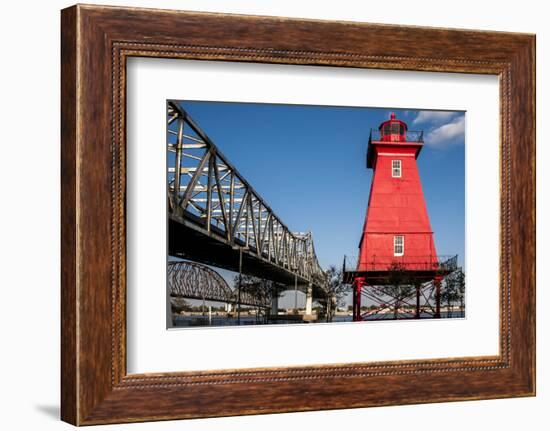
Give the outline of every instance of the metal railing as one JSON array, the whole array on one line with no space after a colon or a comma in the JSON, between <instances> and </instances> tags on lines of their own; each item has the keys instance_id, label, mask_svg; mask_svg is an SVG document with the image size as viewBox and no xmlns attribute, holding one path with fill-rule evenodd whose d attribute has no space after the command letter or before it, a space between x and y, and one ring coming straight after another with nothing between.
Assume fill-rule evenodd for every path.
<instances>
[{"instance_id":1,"label":"metal railing","mask_svg":"<svg viewBox=\"0 0 550 431\"><path fill-rule=\"evenodd\" d=\"M406 270L431 271L433 270L445 272L452 272L458 268L457 261L457 255L421 256L400 256L386 255L374 256L367 261L359 262L358 256L354 256L344 255L343 272L365 271L387 271L393 268L402 268Z\"/></svg>"},{"instance_id":2,"label":"metal railing","mask_svg":"<svg viewBox=\"0 0 550 431\"><path fill-rule=\"evenodd\" d=\"M379 130L375 129L371 129L369 141L379 141L386 142L384 141L395 142L415 142L420 143L424 142L423 136L424 132L422 131L407 131L404 135L394 134L384 134Z\"/></svg>"}]
</instances>

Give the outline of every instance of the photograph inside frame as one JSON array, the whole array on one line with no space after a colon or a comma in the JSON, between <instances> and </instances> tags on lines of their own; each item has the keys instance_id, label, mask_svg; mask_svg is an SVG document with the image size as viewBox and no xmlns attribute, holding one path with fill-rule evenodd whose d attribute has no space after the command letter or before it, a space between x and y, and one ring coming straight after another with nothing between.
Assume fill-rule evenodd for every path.
<instances>
[{"instance_id":1,"label":"photograph inside frame","mask_svg":"<svg viewBox=\"0 0 550 431\"><path fill-rule=\"evenodd\" d=\"M455 318L465 318L465 112L432 110L167 100L167 296L170 328L215 327L239 325L302 324Z\"/></svg>"}]
</instances>

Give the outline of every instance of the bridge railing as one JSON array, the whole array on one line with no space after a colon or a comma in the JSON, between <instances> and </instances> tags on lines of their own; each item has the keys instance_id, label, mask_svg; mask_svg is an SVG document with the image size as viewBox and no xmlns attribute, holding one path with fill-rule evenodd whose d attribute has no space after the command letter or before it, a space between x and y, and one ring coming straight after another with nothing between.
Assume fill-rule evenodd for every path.
<instances>
[{"instance_id":1,"label":"bridge railing","mask_svg":"<svg viewBox=\"0 0 550 431\"><path fill-rule=\"evenodd\" d=\"M208 234L232 246L243 247L260 258L288 270L303 279L313 282L321 282L325 277L316 257L311 234L292 233L289 229L208 136L177 102L168 102L167 113L168 135L167 141L168 155L168 196L170 215L186 218Z\"/></svg>"}]
</instances>

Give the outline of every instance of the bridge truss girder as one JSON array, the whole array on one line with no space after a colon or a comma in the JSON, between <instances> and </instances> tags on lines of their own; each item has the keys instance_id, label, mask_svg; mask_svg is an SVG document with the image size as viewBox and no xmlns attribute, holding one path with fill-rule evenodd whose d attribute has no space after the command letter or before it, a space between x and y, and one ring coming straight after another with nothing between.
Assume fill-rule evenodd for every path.
<instances>
[{"instance_id":1,"label":"bridge truss girder","mask_svg":"<svg viewBox=\"0 0 550 431\"><path fill-rule=\"evenodd\" d=\"M239 291L231 288L221 275L209 267L193 262L183 261L185 262L169 262L168 267L168 284L171 297L220 302L230 304L236 304L266 308L271 306L271 299L270 295L258 289L254 289L255 286L244 285Z\"/></svg>"},{"instance_id":2,"label":"bridge truss girder","mask_svg":"<svg viewBox=\"0 0 550 431\"><path fill-rule=\"evenodd\" d=\"M255 259L260 263L268 266L272 272L282 272L296 276L301 283L310 283L321 288L326 282L326 276L317 259L311 233L301 233L291 232L288 228L193 120L186 111L176 103L169 101L167 114L168 134L168 198L171 227L173 222L183 224L185 229L194 229L202 235L209 237L234 249L242 248L250 259ZM188 249L184 257L193 258L193 250Z\"/></svg>"}]
</instances>

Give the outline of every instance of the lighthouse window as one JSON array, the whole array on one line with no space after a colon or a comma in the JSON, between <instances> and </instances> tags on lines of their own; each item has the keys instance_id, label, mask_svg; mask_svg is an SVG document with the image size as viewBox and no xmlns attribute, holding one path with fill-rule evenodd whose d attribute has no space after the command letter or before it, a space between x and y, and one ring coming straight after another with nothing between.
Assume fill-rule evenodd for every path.
<instances>
[{"instance_id":1,"label":"lighthouse window","mask_svg":"<svg viewBox=\"0 0 550 431\"><path fill-rule=\"evenodd\" d=\"M400 178L402 173L401 164L401 160L392 160L392 177L396 178Z\"/></svg>"},{"instance_id":2,"label":"lighthouse window","mask_svg":"<svg viewBox=\"0 0 550 431\"><path fill-rule=\"evenodd\" d=\"M396 236L394 236L394 256L403 256L404 254L404 236L400 235Z\"/></svg>"},{"instance_id":3,"label":"lighthouse window","mask_svg":"<svg viewBox=\"0 0 550 431\"><path fill-rule=\"evenodd\" d=\"M399 124L395 123L391 124L391 133L394 134L398 134L399 132Z\"/></svg>"}]
</instances>

